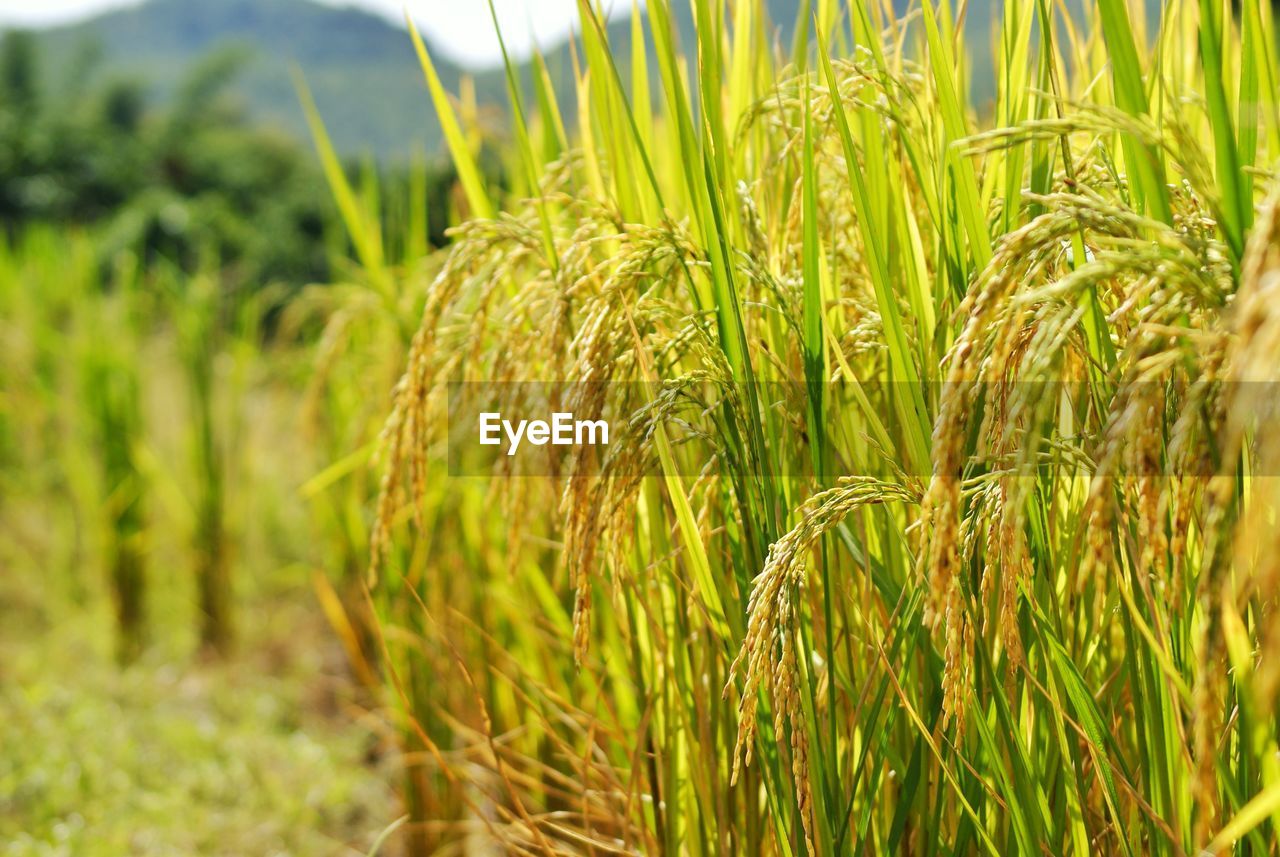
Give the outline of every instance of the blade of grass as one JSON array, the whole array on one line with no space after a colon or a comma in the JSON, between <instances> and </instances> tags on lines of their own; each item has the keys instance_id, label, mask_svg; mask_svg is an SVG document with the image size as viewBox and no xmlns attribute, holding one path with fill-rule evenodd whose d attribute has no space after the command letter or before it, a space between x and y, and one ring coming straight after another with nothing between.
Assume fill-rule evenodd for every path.
<instances>
[{"instance_id":1,"label":"blade of grass","mask_svg":"<svg viewBox=\"0 0 1280 857\"><path fill-rule=\"evenodd\" d=\"M1252 207L1245 185L1223 77L1224 71L1220 14L1222 4L1207 0L1199 0L1200 15L1199 44L1206 91L1206 100L1214 142L1215 175L1221 197L1221 226L1227 243L1237 264L1243 254L1244 234L1251 221ZM1251 65L1252 57L1247 53L1243 58L1247 67ZM1256 77L1251 77L1250 89L1256 89Z\"/></svg>"},{"instance_id":2,"label":"blade of grass","mask_svg":"<svg viewBox=\"0 0 1280 857\"><path fill-rule=\"evenodd\" d=\"M1140 64L1125 0L1098 0L1099 17L1108 54L1117 104L1124 111L1135 117L1146 117L1150 112ZM1127 133L1122 135L1122 144L1133 193L1140 209L1156 219L1172 225L1172 216L1165 179L1163 159L1160 152Z\"/></svg>"},{"instance_id":3,"label":"blade of grass","mask_svg":"<svg viewBox=\"0 0 1280 857\"><path fill-rule=\"evenodd\" d=\"M391 297L394 288L384 264L380 227L361 204L336 154L309 89L299 69L295 66L291 70L298 95L321 162L321 166L360 262L370 274L370 278L385 298Z\"/></svg>"},{"instance_id":4,"label":"blade of grass","mask_svg":"<svg viewBox=\"0 0 1280 857\"><path fill-rule=\"evenodd\" d=\"M412 19L406 11L405 19L414 48L419 60L441 127L443 135L473 216L480 219L491 219L494 215L494 207L485 189L480 171L447 94L444 89L434 64Z\"/></svg>"}]
</instances>

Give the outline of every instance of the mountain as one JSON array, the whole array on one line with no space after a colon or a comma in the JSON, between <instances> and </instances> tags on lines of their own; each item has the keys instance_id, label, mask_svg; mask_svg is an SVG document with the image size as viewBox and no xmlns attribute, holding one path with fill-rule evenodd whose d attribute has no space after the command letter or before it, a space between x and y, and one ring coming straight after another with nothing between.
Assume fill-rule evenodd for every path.
<instances>
[{"instance_id":1,"label":"mountain","mask_svg":"<svg viewBox=\"0 0 1280 857\"><path fill-rule=\"evenodd\" d=\"M87 50L99 53L96 76L137 78L147 83L158 100L168 95L194 61L217 48L235 44L243 50L246 63L230 87L231 96L242 100L254 118L306 138L307 130L289 69L296 64L308 83L336 147L347 153L370 151L382 157L403 157L422 145L435 149L441 133L423 82L422 73L407 33L380 17L357 9L325 6L305 0L152 0L146 3L41 33L42 51L55 77L76 65L75 58ZM490 74L477 78L477 95L481 101L506 101L501 76ZM433 52L442 81L450 91L458 91L463 69Z\"/></svg>"}]
</instances>

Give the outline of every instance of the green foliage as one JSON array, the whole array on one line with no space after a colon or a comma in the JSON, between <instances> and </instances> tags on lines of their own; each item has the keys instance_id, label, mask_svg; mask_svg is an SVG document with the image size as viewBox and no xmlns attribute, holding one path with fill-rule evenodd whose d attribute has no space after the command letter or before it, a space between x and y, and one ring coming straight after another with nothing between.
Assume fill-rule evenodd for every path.
<instances>
[{"instance_id":1,"label":"green foliage","mask_svg":"<svg viewBox=\"0 0 1280 857\"><path fill-rule=\"evenodd\" d=\"M140 251L144 267L162 258L188 272L196 269L201 258L218 257L222 266L220 277L228 287L260 288L274 282L294 286L333 279L333 263L347 254L346 242L339 237L336 214L313 156L295 138L259 123L230 93L245 68L246 53L235 45L210 53L181 76L165 109L152 106L142 80L89 73L95 64L93 51L83 53L83 86L62 94L38 60L39 41L15 31L0 44L0 66L6 70L0 94L0 225L12 238L34 223L91 228L100 236L99 253L105 267L121 251ZM451 170L418 163L378 168L377 175L388 201L380 216L394 241L422 248L442 242L449 209L447 196L453 180ZM357 172L335 156L331 168Z\"/></svg>"},{"instance_id":2,"label":"green foliage","mask_svg":"<svg viewBox=\"0 0 1280 857\"><path fill-rule=\"evenodd\" d=\"M35 41L30 33L18 30L5 32L0 38L0 99L20 116L25 116L36 106L37 92L37 77Z\"/></svg>"},{"instance_id":3,"label":"green foliage","mask_svg":"<svg viewBox=\"0 0 1280 857\"><path fill-rule=\"evenodd\" d=\"M332 206L316 186L314 169L302 150L286 138L251 126L243 113L221 96L240 63L234 52L216 54L193 69L182 84L181 95L167 112L148 111L140 84L116 78L82 91L69 101L46 98L38 88L29 98L0 100L0 219L13 235L32 222L101 226L105 261L119 250L141 248L145 260L161 256L190 268L201 253L211 251L227 262L231 276L258 284L276 280L298 283L324 278L329 267L324 235ZM9 66L32 65L24 40L11 35L0 52L0 61Z\"/></svg>"}]
</instances>

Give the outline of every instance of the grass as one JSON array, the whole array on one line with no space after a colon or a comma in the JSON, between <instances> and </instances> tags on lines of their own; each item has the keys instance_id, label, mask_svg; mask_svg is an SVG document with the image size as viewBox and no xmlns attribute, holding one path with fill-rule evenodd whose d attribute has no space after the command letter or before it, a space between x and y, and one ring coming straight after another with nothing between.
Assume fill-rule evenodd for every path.
<instances>
[{"instance_id":1,"label":"grass","mask_svg":"<svg viewBox=\"0 0 1280 857\"><path fill-rule=\"evenodd\" d=\"M565 129L542 78L516 107L510 193L472 181L472 143L440 86L432 85L468 201L449 248L398 285L425 302L383 440L387 469L370 541L376 572L371 589L387 690L423 763L407 792L413 853L491 845L524 853L1224 853L1276 853L1280 772L1275 763L1274 594L1272 459L1242 380L1274 379L1270 278L1275 277L1274 106L1258 99L1277 73L1270 6L1171 2L1157 21L1116 0L1071 10L1043 1L1003 5L996 103L967 105L965 45L951 7L926 3L902 17L873 2L806 4L792 53L769 47L765 4L693 2L697 41L678 45L667 0L647 3L647 43L625 84L594 6L583 0L575 128ZM445 477L449 382L592 382L569 397L577 418L612 417L633 430L607 453L571 453L553 479Z\"/></svg>"},{"instance_id":2,"label":"grass","mask_svg":"<svg viewBox=\"0 0 1280 857\"><path fill-rule=\"evenodd\" d=\"M332 702L321 700L315 676L327 674L335 689L340 687L341 663L329 645L301 651L288 638L272 640L257 632L250 640L260 655L230 664L188 669L161 644L124 671L113 669L109 621L92 611L45 610L43 621L32 621L31 597L47 602L48 594L30 592L31 581L6 580L6 602L28 610L6 609L0 643L0 665L7 679L0 695L0 737L6 749L0 768L0 853L7 857L188 854L227 855L291 853L325 855L364 854L394 809L384 776L364 763L369 738ZM302 610L273 609L274 624L318 642L326 638Z\"/></svg>"}]
</instances>

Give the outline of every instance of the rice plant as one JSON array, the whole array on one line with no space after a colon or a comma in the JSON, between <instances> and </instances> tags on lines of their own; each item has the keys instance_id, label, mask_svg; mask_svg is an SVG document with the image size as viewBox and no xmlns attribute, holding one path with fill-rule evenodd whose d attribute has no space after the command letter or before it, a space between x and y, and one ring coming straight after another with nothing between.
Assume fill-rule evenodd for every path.
<instances>
[{"instance_id":1,"label":"rice plant","mask_svg":"<svg viewBox=\"0 0 1280 857\"><path fill-rule=\"evenodd\" d=\"M191 443L196 475L194 555L200 618L200 645L209 653L224 654L230 649L233 637L233 586L230 551L231 545L226 523L228 452L224 428L218 414L217 361L222 349L222 332L228 322L218 280L206 274L181 285L187 291L173 300L182 360L191 397L193 437Z\"/></svg>"},{"instance_id":2,"label":"rice plant","mask_svg":"<svg viewBox=\"0 0 1280 857\"><path fill-rule=\"evenodd\" d=\"M485 182L472 136L413 35L459 178L461 218L436 261L382 443L386 469L369 543L387 697L407 737L411 849L532 853L970 853L1275 854L1280 830L1275 503L1265 412L1278 364L1275 292L1280 241L1275 32L1270 5L1169 2L1155 16L1116 0L1084 5L1009 0L993 24L994 102L971 104L963 4L804 3L785 52L764 2L691 0L696 40L681 44L670 0L649 0L625 64L596 5L584 0L573 92L554 92L544 66L527 82L510 65L509 189ZM522 381L551 383L577 418L610 419L623 430L606 451L578 446L526 477L500 462L487 479L458 474L448 429L459 384L488 385L522 408ZM337 193L370 278L391 301L413 294L414 273L386 269L350 191Z\"/></svg>"},{"instance_id":3,"label":"rice plant","mask_svg":"<svg viewBox=\"0 0 1280 857\"><path fill-rule=\"evenodd\" d=\"M127 269L118 274L111 292L95 292L96 281L89 277L82 287L81 295L92 309L78 320L89 329L80 331L84 337L83 391L100 465L101 515L109 583L117 621L119 659L126 663L137 658L148 644L147 563L149 527L147 517L147 479L138 463L137 450L144 432L142 392L137 357L139 320L135 272Z\"/></svg>"}]
</instances>

